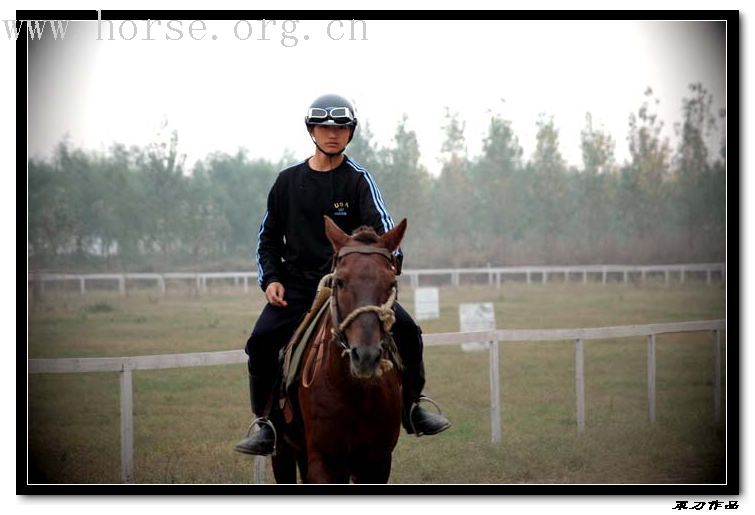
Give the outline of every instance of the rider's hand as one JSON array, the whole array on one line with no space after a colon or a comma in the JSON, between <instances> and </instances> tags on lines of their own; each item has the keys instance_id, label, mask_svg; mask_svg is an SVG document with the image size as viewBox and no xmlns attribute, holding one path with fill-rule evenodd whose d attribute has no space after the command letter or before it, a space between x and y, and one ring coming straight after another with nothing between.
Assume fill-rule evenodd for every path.
<instances>
[{"instance_id":1,"label":"rider's hand","mask_svg":"<svg viewBox=\"0 0 755 515\"><path fill-rule=\"evenodd\" d=\"M269 303L275 306L279 306L283 307L287 306L287 302L284 299L285 287L279 282L272 282L266 287L265 294L266 298Z\"/></svg>"}]
</instances>

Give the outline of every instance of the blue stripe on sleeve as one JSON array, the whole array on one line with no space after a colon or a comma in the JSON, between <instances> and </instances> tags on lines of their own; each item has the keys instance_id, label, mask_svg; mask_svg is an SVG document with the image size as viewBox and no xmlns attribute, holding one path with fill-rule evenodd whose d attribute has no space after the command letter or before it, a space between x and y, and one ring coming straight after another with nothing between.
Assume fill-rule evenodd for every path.
<instances>
[{"instance_id":1,"label":"blue stripe on sleeve","mask_svg":"<svg viewBox=\"0 0 755 515\"><path fill-rule=\"evenodd\" d=\"M262 235L263 234L266 221L267 221L269 212L266 211L261 224L260 229L258 233L258 240L256 250L256 260L258 275L258 282L261 287L263 283L264 273L261 261L259 252Z\"/></svg>"},{"instance_id":2,"label":"blue stripe on sleeve","mask_svg":"<svg viewBox=\"0 0 755 515\"><path fill-rule=\"evenodd\" d=\"M394 223L386 209L380 191L368 171L360 165L348 158L347 161L350 166L365 176L370 189L372 198L377 210L381 216L384 232L387 232L394 227Z\"/></svg>"}]
</instances>

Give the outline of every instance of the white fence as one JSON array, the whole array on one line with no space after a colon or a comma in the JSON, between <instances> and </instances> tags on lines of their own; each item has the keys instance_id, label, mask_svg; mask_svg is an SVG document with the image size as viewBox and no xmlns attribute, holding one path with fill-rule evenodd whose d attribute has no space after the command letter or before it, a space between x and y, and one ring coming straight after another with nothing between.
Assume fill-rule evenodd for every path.
<instances>
[{"instance_id":1,"label":"white fence","mask_svg":"<svg viewBox=\"0 0 755 515\"><path fill-rule=\"evenodd\" d=\"M708 285L716 277L723 282L726 276L726 263L704 263L700 264L655 265L642 266L620 265L549 266L495 267L455 269L450 268L403 270L402 276L414 288L420 287L421 278L438 277L456 287L460 286L462 276L484 276L488 284L500 288L502 281L516 278L520 281L545 283L556 278L561 278L565 281L577 280L586 283L590 280L603 282L615 281L624 282L662 278L668 285L673 277L683 284L691 276L704 277ZM81 274L32 273L28 275L29 286L36 284L43 294L48 283L77 283L81 294L87 293L87 281L91 285L93 281L106 282L117 285L118 291L125 296L128 282L147 281L156 285L162 295L167 292L167 281L181 281L193 284L198 292L206 292L209 282L232 282L237 286L242 284L245 292L249 291L250 281L253 288L257 288L257 272L185 273Z\"/></svg>"},{"instance_id":2,"label":"white fence","mask_svg":"<svg viewBox=\"0 0 755 515\"><path fill-rule=\"evenodd\" d=\"M584 367L584 340L611 339L643 336L647 337L648 412L650 422L655 421L655 384L656 363L655 359L656 335L670 333L707 331L712 333L713 361L713 417L718 422L721 418L721 375L720 334L725 328L725 320L702 321L579 329L563 329L499 330L458 333L436 333L423 335L425 346L456 345L464 343L485 341L490 342L490 363L491 439L493 443L501 442L501 408L499 374L499 342L523 341L527 342L564 341L575 343L575 357L576 419L578 433L584 431L585 424ZM244 363L248 356L241 350L200 353L104 358L28 359L28 374L55 373L116 372L120 374L121 471L123 483L133 482L134 452L133 393L132 370L138 370L205 366Z\"/></svg>"},{"instance_id":3,"label":"white fence","mask_svg":"<svg viewBox=\"0 0 755 515\"><path fill-rule=\"evenodd\" d=\"M626 284L631 280L645 281L651 278L662 278L667 285L675 276L681 284L692 276L705 277L707 284L711 284L715 276L725 283L726 263L699 263L697 264L653 265L640 266L628 265L600 265L495 267L452 269L448 268L438 269L405 270L401 273L410 279L412 287L419 287L421 277L438 276L447 278L452 286L460 287L462 276L486 276L487 283L500 288L503 280L516 278L528 283L539 282L544 284L555 278L561 278L564 282L576 280L586 283L591 279L605 284L610 281L622 282Z\"/></svg>"},{"instance_id":4,"label":"white fence","mask_svg":"<svg viewBox=\"0 0 755 515\"><path fill-rule=\"evenodd\" d=\"M162 295L167 292L167 282L173 280L193 284L198 292L206 292L209 281L233 280L233 285L243 284L244 292L249 291L250 281L255 289L257 286L257 272L219 272L217 273L161 273L97 274L65 274L33 273L29 274L28 279L29 286L36 284L41 293L45 293L47 283L78 283L79 291L83 296L87 291L87 280L90 284L94 281L116 284L120 294L125 295L127 290L127 283L133 283L138 281L154 283Z\"/></svg>"}]
</instances>

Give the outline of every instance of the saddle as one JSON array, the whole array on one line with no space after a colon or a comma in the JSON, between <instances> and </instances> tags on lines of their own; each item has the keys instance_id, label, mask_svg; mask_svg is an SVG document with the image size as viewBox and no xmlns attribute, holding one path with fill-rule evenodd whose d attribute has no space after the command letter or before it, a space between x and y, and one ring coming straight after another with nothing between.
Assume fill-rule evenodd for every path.
<instances>
[{"instance_id":1,"label":"saddle","mask_svg":"<svg viewBox=\"0 0 755 515\"><path fill-rule=\"evenodd\" d=\"M297 385L301 375L300 369L303 355L306 348L323 317L329 310L330 300L332 291L330 287L330 276L328 275L320 281L313 303L298 326L292 337L282 351L282 378L279 399L280 407L287 423L291 423L293 416L292 396L288 393Z\"/></svg>"}]
</instances>

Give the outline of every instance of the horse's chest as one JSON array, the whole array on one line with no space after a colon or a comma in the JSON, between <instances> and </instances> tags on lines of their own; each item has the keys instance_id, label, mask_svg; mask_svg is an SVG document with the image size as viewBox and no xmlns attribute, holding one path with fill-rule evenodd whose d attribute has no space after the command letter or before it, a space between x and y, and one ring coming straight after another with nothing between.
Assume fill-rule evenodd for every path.
<instances>
[{"instance_id":1,"label":"horse's chest","mask_svg":"<svg viewBox=\"0 0 755 515\"><path fill-rule=\"evenodd\" d=\"M318 413L311 420L311 430L322 435L325 440L332 442L340 447L359 447L366 441L375 444L382 442L386 445L393 445L399 430L401 421L401 409L400 388L398 384L387 385L382 383L379 387L355 389L352 384L350 391L340 391L340 395L312 395L317 407L311 411ZM396 382L394 378L384 378L392 383Z\"/></svg>"}]
</instances>

